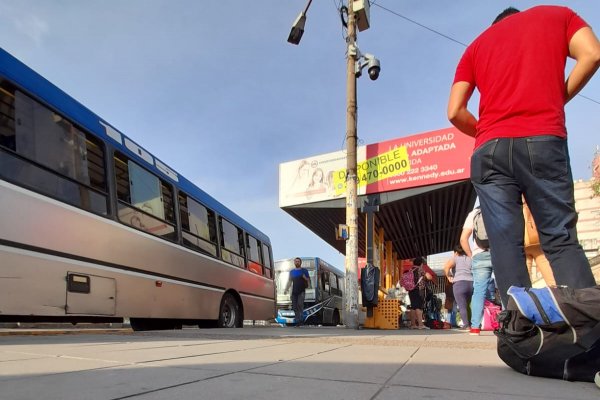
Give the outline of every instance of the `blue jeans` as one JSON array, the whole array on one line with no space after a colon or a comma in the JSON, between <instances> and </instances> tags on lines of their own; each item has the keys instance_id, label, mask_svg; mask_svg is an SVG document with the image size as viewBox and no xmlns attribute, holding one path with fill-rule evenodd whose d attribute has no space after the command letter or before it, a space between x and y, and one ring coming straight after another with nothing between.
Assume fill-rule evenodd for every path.
<instances>
[{"instance_id":1,"label":"blue jeans","mask_svg":"<svg viewBox=\"0 0 600 400\"><path fill-rule=\"evenodd\" d=\"M471 300L471 328L480 328L483 316L484 301L485 299L492 300L492 294L489 289L492 282L492 262L489 250L481 253L477 254L472 257L473 293Z\"/></svg>"},{"instance_id":2,"label":"blue jeans","mask_svg":"<svg viewBox=\"0 0 600 400\"><path fill-rule=\"evenodd\" d=\"M453 306L451 310L448 310L446 318L446 322L450 323L452 327L457 327L457 323L456 316L457 318L458 307L456 301L453 301Z\"/></svg>"},{"instance_id":3,"label":"blue jeans","mask_svg":"<svg viewBox=\"0 0 600 400\"><path fill-rule=\"evenodd\" d=\"M305 294L305 291L297 293L292 292L291 296L292 304L292 308L295 314L295 321L297 325L301 325L304 321L303 320L303 314Z\"/></svg>"},{"instance_id":4,"label":"blue jeans","mask_svg":"<svg viewBox=\"0 0 600 400\"><path fill-rule=\"evenodd\" d=\"M530 287L531 283L526 266L523 244L524 224L521 195L526 198L537 226L542 248L552 267L557 285L566 285L573 288L583 288L596 285L588 260L578 242L576 230L577 214L575 207L573 183L567 144L567 140L555 136L545 135L519 138L498 138L486 142L473 153L471 161L471 180L478 195L489 240L497 285L504 305L508 299L506 292L510 286Z\"/></svg>"}]
</instances>

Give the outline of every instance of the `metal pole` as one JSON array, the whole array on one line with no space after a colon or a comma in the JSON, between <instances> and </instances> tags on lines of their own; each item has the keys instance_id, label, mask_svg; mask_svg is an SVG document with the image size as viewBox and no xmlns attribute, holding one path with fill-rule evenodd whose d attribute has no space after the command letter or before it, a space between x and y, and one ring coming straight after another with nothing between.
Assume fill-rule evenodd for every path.
<instances>
[{"instance_id":1,"label":"metal pole","mask_svg":"<svg viewBox=\"0 0 600 400\"><path fill-rule=\"evenodd\" d=\"M303 14L306 14L312 2L312 0L309 0L304 10Z\"/></svg>"},{"instance_id":2,"label":"metal pole","mask_svg":"<svg viewBox=\"0 0 600 400\"><path fill-rule=\"evenodd\" d=\"M347 165L346 182L347 186L346 199L346 224L348 228L348 240L346 241L345 278L344 321L347 328L358 329L358 218L356 165L357 167L357 101L355 68L357 54L355 50L356 34L356 21L353 9L353 0L348 0L348 26L347 49L347 130L346 134L347 150Z\"/></svg>"}]
</instances>

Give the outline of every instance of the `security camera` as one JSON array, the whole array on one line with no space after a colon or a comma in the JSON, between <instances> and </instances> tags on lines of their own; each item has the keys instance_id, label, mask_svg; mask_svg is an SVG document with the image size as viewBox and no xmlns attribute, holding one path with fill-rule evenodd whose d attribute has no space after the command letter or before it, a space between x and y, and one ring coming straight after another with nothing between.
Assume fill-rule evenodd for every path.
<instances>
[{"instance_id":1,"label":"security camera","mask_svg":"<svg viewBox=\"0 0 600 400\"><path fill-rule=\"evenodd\" d=\"M380 61L377 59L373 57L368 62L368 73L371 80L377 80L379 76L381 68L380 65Z\"/></svg>"},{"instance_id":2,"label":"security camera","mask_svg":"<svg viewBox=\"0 0 600 400\"><path fill-rule=\"evenodd\" d=\"M362 74L362 70L366 67L371 80L377 80L379 76L381 69L380 65L380 61L371 54L362 54L358 53L359 59L356 64L355 74L358 79Z\"/></svg>"}]
</instances>

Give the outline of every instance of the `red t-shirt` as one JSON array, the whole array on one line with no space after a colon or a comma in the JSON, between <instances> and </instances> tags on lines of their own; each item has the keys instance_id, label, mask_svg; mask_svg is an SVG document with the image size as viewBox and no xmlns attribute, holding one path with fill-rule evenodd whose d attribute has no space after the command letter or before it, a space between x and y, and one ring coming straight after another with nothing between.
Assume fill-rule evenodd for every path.
<instances>
[{"instance_id":1,"label":"red t-shirt","mask_svg":"<svg viewBox=\"0 0 600 400\"><path fill-rule=\"evenodd\" d=\"M589 25L568 7L552 6L538 6L510 16L493 25L481 34L466 50L457 67L454 83L464 81L476 86L480 93L479 118L475 143L475 147L495 138L553 135L566 138L564 106L566 97L565 78L564 72L570 39L580 29Z\"/></svg>"}]
</instances>

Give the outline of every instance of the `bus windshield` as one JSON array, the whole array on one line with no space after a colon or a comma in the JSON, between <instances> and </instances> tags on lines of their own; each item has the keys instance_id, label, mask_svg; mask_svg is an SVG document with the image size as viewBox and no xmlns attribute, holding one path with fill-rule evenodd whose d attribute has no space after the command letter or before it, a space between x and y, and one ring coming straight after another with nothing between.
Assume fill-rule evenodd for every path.
<instances>
[{"instance_id":1,"label":"bus windshield","mask_svg":"<svg viewBox=\"0 0 600 400\"><path fill-rule=\"evenodd\" d=\"M286 301L290 301L290 295L291 289L286 295L284 292L289 280L289 270L282 271L275 271L275 281L277 293L277 300L285 302ZM311 300L315 300L315 291L314 289L316 284L315 271L313 270L308 270L311 283L311 287L306 290L305 301Z\"/></svg>"},{"instance_id":2,"label":"bus windshield","mask_svg":"<svg viewBox=\"0 0 600 400\"><path fill-rule=\"evenodd\" d=\"M311 287L305 293L303 308L302 321L297 321L295 312L292 308L292 298L291 293L285 293L286 288L290 281L291 270L295 270L294 259L285 259L276 261L274 269L275 275L277 314L276 321L283 325L305 323L319 325L338 325L341 321L341 310L343 310L343 293L344 277L343 273L324 261L317 257L302 257L302 267L307 270L311 281Z\"/></svg>"}]
</instances>

